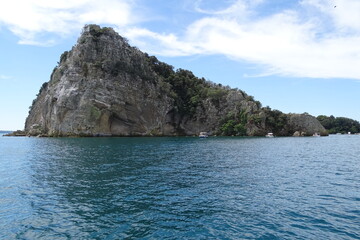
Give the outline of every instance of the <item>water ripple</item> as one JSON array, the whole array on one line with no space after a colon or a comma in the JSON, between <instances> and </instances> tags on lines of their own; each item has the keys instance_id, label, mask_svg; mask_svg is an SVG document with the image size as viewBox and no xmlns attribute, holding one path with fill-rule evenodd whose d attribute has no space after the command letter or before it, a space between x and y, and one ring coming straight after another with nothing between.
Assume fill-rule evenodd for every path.
<instances>
[{"instance_id":1,"label":"water ripple","mask_svg":"<svg viewBox=\"0 0 360 240\"><path fill-rule=\"evenodd\" d=\"M271 140L263 138L211 138L204 140L193 138L78 138L73 139L1 138L0 147L0 239L360 239L360 194L358 190L360 185L360 165L358 161L360 138L331 137L325 138L276 138Z\"/></svg>"}]
</instances>

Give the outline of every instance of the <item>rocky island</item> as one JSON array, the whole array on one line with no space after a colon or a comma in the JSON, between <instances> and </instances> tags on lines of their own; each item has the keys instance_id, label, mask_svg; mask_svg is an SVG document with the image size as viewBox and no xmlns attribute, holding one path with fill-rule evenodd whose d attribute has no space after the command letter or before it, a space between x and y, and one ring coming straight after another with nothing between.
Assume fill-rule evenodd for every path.
<instances>
[{"instance_id":1,"label":"rocky island","mask_svg":"<svg viewBox=\"0 0 360 240\"><path fill-rule=\"evenodd\" d=\"M264 136L267 132L272 132L278 136L289 136L294 134L309 135L316 133L327 135L326 131L316 118L307 114L286 114L268 107L262 107L260 102L240 90L213 83L197 77L190 71L182 69L174 70L174 67L160 61L155 57L142 52L138 49L129 45L126 39L122 37L111 28L102 28L96 25L86 25L75 46L61 55L59 63L51 74L50 81L43 84L30 109L25 125L26 134L32 136L182 136L197 135L201 132L208 132L213 135Z\"/></svg>"}]
</instances>

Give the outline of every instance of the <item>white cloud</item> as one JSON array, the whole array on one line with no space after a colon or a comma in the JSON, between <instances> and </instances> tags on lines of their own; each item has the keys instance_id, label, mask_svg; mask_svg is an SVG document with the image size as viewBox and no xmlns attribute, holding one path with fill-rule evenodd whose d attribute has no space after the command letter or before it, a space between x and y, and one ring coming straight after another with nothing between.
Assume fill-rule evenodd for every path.
<instances>
[{"instance_id":1,"label":"white cloud","mask_svg":"<svg viewBox=\"0 0 360 240\"><path fill-rule=\"evenodd\" d=\"M19 43L23 44L38 45L52 45L58 37L64 37L80 30L85 24L90 23L105 24L123 26L135 21L135 17L131 13L131 0L64 0L60 1L38 0L11 0L11 1L2 1L0 11L0 25L5 25L16 35L20 38ZM49 35L43 36L48 33L54 37L49 37Z\"/></svg>"},{"instance_id":2,"label":"white cloud","mask_svg":"<svg viewBox=\"0 0 360 240\"><path fill-rule=\"evenodd\" d=\"M198 54L204 53L196 47L193 42L186 42L178 39L176 35L171 33L169 34L159 34L143 28L129 28L127 29L121 30L118 32L124 32L124 34L134 45L139 46L143 49L150 53L175 57L178 56L185 56L200 53Z\"/></svg>"},{"instance_id":3,"label":"white cloud","mask_svg":"<svg viewBox=\"0 0 360 240\"><path fill-rule=\"evenodd\" d=\"M136 3L148 3L147 1L133 0L59 0L55 1L43 0L13 0L3 2L0 11L0 27L4 25L20 38L20 44L49 45L56 43L56 38L65 37L74 33L78 33L84 24L91 23L103 24L114 26L132 42L141 49L153 54L168 56L188 56L198 54L206 55L213 54L221 54L237 61L245 61L257 64L260 68L259 76L272 74L301 77L326 78L347 78L360 79L360 13L360 0L299 0L296 8L288 9L273 9L265 13L262 12L264 4L271 5L271 0L230 0L226 1L204 0L194 0L194 10L197 14L192 23L183 27L180 33L177 26L173 31L163 32L152 31L148 28L137 26L141 14L135 12L137 8ZM231 4L223 7L223 2Z\"/></svg>"},{"instance_id":4,"label":"white cloud","mask_svg":"<svg viewBox=\"0 0 360 240\"><path fill-rule=\"evenodd\" d=\"M308 6L312 7L321 12L320 16L325 17L330 21L334 22L334 27L339 31L360 31L360 16L359 12L360 8L360 1L356 0L334 0L330 1L326 0L303 0L302 3L304 6Z\"/></svg>"},{"instance_id":5,"label":"white cloud","mask_svg":"<svg viewBox=\"0 0 360 240\"><path fill-rule=\"evenodd\" d=\"M238 17L239 16L243 16L248 14L248 4L247 4L243 1L234 1L230 6L226 7L223 9L212 9L210 6L210 9L206 7L207 3L209 5L211 6L211 0L209 4L209 1L199 0L198 0L194 2L194 9L198 12L205 14L214 15L232 15L236 12ZM253 1L253 4L257 2Z\"/></svg>"},{"instance_id":6,"label":"white cloud","mask_svg":"<svg viewBox=\"0 0 360 240\"><path fill-rule=\"evenodd\" d=\"M14 77L4 75L0 75L0 80L6 80L11 79Z\"/></svg>"},{"instance_id":7,"label":"white cloud","mask_svg":"<svg viewBox=\"0 0 360 240\"><path fill-rule=\"evenodd\" d=\"M134 29L127 33L130 39L143 50L168 56L202 54L222 54L234 60L246 61L261 65L264 70L259 75L273 74L300 77L325 78L347 78L360 79L360 23L360 3L356 0L343 0L335 6L328 0L303 0L297 9L286 9L274 14L261 17L260 13L255 14L260 1L255 4L249 4L246 0L241 0L223 10L214 11L201 9L196 4L196 9L200 9L201 13L206 13L205 17L197 20L187 27L183 36L171 34L160 34L141 29ZM237 11L247 18L232 17ZM350 8L348 13L343 10Z\"/></svg>"}]
</instances>

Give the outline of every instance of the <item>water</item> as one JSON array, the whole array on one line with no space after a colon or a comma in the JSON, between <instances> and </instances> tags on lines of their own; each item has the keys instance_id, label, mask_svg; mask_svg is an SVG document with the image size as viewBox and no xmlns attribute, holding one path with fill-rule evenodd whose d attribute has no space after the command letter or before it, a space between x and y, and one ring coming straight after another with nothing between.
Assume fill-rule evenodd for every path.
<instances>
[{"instance_id":1,"label":"water","mask_svg":"<svg viewBox=\"0 0 360 240\"><path fill-rule=\"evenodd\" d=\"M190 138L25 138L0 137L0 239L360 239L360 136L331 136L319 138L210 138L206 139Z\"/></svg>"}]
</instances>

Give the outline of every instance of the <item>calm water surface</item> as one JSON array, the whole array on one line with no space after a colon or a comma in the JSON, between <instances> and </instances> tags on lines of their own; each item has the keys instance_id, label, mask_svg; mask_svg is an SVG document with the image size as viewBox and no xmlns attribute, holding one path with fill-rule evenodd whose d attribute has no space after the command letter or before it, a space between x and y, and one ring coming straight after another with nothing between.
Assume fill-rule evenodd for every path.
<instances>
[{"instance_id":1,"label":"calm water surface","mask_svg":"<svg viewBox=\"0 0 360 240\"><path fill-rule=\"evenodd\" d=\"M210 138L206 139L190 138L25 138L0 137L0 239L360 239L360 136L331 136L320 138Z\"/></svg>"}]
</instances>

